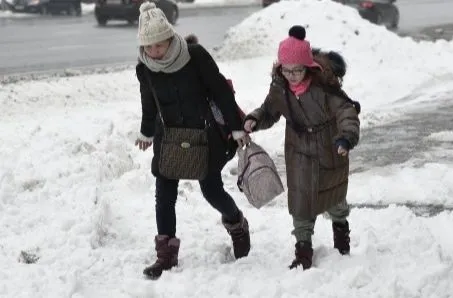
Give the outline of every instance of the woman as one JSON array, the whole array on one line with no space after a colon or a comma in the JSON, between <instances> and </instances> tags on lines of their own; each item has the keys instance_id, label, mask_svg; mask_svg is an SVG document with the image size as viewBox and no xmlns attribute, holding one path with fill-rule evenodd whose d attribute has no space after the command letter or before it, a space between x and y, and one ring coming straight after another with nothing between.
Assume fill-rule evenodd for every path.
<instances>
[{"instance_id":1,"label":"woman","mask_svg":"<svg viewBox=\"0 0 453 298\"><path fill-rule=\"evenodd\" d=\"M296 239L296 257L289 268L293 269L301 264L305 270L311 267L313 254L311 237L313 233L316 217L320 213L327 211L333 222L334 246L342 254L348 254L350 249L349 242L349 224L346 218L349 214L349 208L346 200L349 166L348 152L359 142L359 124L358 113L353 103L341 89L340 79L334 74L344 73L344 70L338 69L338 62L343 62L342 58L334 53L323 54L319 51L315 62L309 42L305 40L305 29L300 26L293 26L289 32L290 36L280 43L278 53L278 62L274 67L271 87L263 105L245 118L244 129L248 132L270 128L282 115L286 118L285 149L289 211L293 218L294 229L293 234Z\"/></svg>"},{"instance_id":2,"label":"woman","mask_svg":"<svg viewBox=\"0 0 453 298\"><path fill-rule=\"evenodd\" d=\"M152 162L152 172L156 177L156 218L158 234L155 238L155 247L157 254L156 262L144 270L144 274L152 278L158 278L164 270L168 270L177 265L180 241L176 236L176 220L175 207L179 180L169 179L160 174L158 164L163 131L163 125L160 116L164 119L165 127L194 128L203 128L208 120L209 163L209 172L206 178L199 182L203 195L210 204L221 213L222 222L232 239L235 257L238 258L247 256L250 249L250 241L248 223L230 195L224 190L221 174L221 170L228 160L224 141L219 133L215 121L210 121L208 116L210 112L207 97L215 102L232 132L233 137L241 146L248 141L248 136L242 129L242 123L231 88L221 74L215 62L206 50L200 45L188 45L184 39L174 31L161 10L156 7L154 3L145 2L140 8L138 40L140 44L139 53L139 62L136 68L136 72L140 85L142 108L142 118L140 134L135 144L142 150L146 150L153 144L154 154ZM158 111L153 93L154 89L162 115L158 115Z\"/></svg>"}]
</instances>

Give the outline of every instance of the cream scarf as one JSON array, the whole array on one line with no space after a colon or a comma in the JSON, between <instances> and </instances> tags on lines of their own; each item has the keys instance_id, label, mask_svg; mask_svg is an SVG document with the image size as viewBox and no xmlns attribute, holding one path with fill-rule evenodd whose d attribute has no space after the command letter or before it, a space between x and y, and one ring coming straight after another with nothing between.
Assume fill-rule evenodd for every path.
<instances>
[{"instance_id":1,"label":"cream scarf","mask_svg":"<svg viewBox=\"0 0 453 298\"><path fill-rule=\"evenodd\" d=\"M181 69L189 62L190 58L188 47L186 40L178 34L175 34L164 57L159 60L153 59L146 55L144 51L144 47L140 45L139 52L139 60L145 64L151 71L156 72L172 73L176 72Z\"/></svg>"}]
</instances>

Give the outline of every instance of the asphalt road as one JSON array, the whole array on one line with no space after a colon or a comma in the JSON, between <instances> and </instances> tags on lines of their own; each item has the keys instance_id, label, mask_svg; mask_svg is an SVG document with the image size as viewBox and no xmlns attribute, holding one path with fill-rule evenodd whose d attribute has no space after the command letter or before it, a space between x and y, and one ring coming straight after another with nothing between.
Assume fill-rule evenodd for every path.
<instances>
[{"instance_id":1,"label":"asphalt road","mask_svg":"<svg viewBox=\"0 0 453 298\"><path fill-rule=\"evenodd\" d=\"M453 23L453 0L397 0L396 4L400 11L400 19L399 30L406 32L412 32L420 30L426 27L451 23Z\"/></svg>"},{"instance_id":2,"label":"asphalt road","mask_svg":"<svg viewBox=\"0 0 453 298\"><path fill-rule=\"evenodd\" d=\"M30 16L26 18L0 18L0 76L28 73L36 73L71 68L130 64L135 62L137 49L136 42L136 26L130 26L122 22L110 22L106 28L98 27L92 14L88 14L79 18ZM198 35L203 45L210 48L220 44L228 28L235 25L250 14L262 8L258 6L250 7L218 7L191 9L182 9L180 18L176 27L180 33L185 34L194 32ZM406 35L416 34L428 26L453 22L453 0L398 0L398 5L401 12L401 20L399 33Z\"/></svg>"},{"instance_id":3,"label":"asphalt road","mask_svg":"<svg viewBox=\"0 0 453 298\"><path fill-rule=\"evenodd\" d=\"M136 38L137 26L128 26L125 22L115 21L109 22L106 28L97 26L94 16L90 14L77 18L63 16L59 17L40 17L5 19L0 19L0 75L28 72L48 71L55 69L112 64L118 64L133 63L137 56L137 43ZM196 33L203 45L209 48L221 43L228 28L235 25L251 13L260 9L256 7L207 8L192 10L181 10L181 16L176 26L180 34Z\"/></svg>"}]
</instances>

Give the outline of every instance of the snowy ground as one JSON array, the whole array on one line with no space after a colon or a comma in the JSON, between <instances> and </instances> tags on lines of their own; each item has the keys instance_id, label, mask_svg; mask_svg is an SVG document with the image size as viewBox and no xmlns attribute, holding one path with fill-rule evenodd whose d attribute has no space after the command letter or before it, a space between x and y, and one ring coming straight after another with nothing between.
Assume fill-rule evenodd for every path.
<instances>
[{"instance_id":1,"label":"snowy ground","mask_svg":"<svg viewBox=\"0 0 453 298\"><path fill-rule=\"evenodd\" d=\"M140 152L133 146L141 116L137 81L132 71L128 71L3 85L0 89L0 231L0 297L349 297L453 297L453 239L450 231L453 226L453 211L441 209L432 216L418 216L411 206L434 204L448 209L453 207L453 124L447 114L453 110L451 103L453 60L452 43L414 43L351 16L351 10L323 1L306 1L277 4L272 11L266 9L249 18L230 32L230 37L219 51L235 61L225 61L220 64L222 71L233 79L241 106L248 111L261 103L268 88L270 67L274 58L276 42L285 35L288 28L302 18L309 26L308 37L316 45L340 50L348 59L350 67L345 84L346 91L362 103L363 138L361 144L353 154L349 201L355 206L350 217L352 232L352 251L349 257L340 256L332 247L330 222L320 215L314 238L315 267L307 271L286 269L294 255L294 240L291 235L291 219L287 212L284 194L261 210L253 209L236 187L236 164L233 160L223 171L225 184L249 220L253 247L249 257L238 261L232 259L230 241L220 222L220 216L204 202L196 183L181 181L178 206L178 235L182 240L179 267L163 275L159 281L143 280L141 272L155 257L152 240L156 232L154 218L154 179L149 171L151 152ZM261 144L279 161L282 153L284 120L272 129L255 135L254 140ZM31 254L40 258L33 265L24 262ZM247 59L253 50L259 58ZM375 206L391 206L380 210Z\"/></svg>"}]
</instances>

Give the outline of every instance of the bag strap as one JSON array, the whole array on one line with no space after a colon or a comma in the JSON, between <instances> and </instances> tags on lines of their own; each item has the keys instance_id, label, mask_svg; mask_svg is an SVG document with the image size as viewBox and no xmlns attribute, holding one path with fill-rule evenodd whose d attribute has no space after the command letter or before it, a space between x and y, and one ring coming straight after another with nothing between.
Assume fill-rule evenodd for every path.
<instances>
[{"instance_id":1,"label":"bag strap","mask_svg":"<svg viewBox=\"0 0 453 298\"><path fill-rule=\"evenodd\" d=\"M216 125L215 117L211 108L211 104L212 100L210 94L208 91L207 85L203 77L201 69L199 66L199 60L200 60L197 56L196 50L193 46L189 46L188 48L191 59L193 62L196 73L203 87L203 91L205 92L205 99L208 104L207 110L207 115L206 120L214 125ZM221 130L219 130L219 131L221 135L222 139L226 139L229 137Z\"/></svg>"},{"instance_id":2,"label":"bag strap","mask_svg":"<svg viewBox=\"0 0 453 298\"><path fill-rule=\"evenodd\" d=\"M145 69L145 76L149 85L149 87L151 90L156 106L159 115L164 128L166 128L166 125L164 120L163 115L157 94L157 93L152 83L152 80L149 73L147 69ZM210 126L208 124L212 122L215 119L209 106L208 107L208 111L206 119L207 123L206 122L205 127L206 127Z\"/></svg>"},{"instance_id":3,"label":"bag strap","mask_svg":"<svg viewBox=\"0 0 453 298\"><path fill-rule=\"evenodd\" d=\"M203 91L204 91L206 95L206 99L209 104L211 102L211 98L206 84L203 78L203 76L201 70L199 66L197 54L195 52L197 51L191 46L188 47L190 57L194 64L197 76L202 84L203 86Z\"/></svg>"},{"instance_id":4,"label":"bag strap","mask_svg":"<svg viewBox=\"0 0 453 298\"><path fill-rule=\"evenodd\" d=\"M288 91L287 89L285 92L285 99L288 107L289 113L289 121L287 121L287 124L294 130L298 133L315 133L320 131L327 127L327 126L335 120L335 118L332 118L323 123L311 127L303 126L299 124L294 121L294 113L290 106L290 103Z\"/></svg>"},{"instance_id":5,"label":"bag strap","mask_svg":"<svg viewBox=\"0 0 453 298\"><path fill-rule=\"evenodd\" d=\"M307 127L301 125L296 123L294 120L294 112L290 105L289 95L289 91L287 90L285 90L285 99L289 113L289 118L287 122L291 128L292 127L295 131L302 133L300 132L307 132Z\"/></svg>"},{"instance_id":6,"label":"bag strap","mask_svg":"<svg viewBox=\"0 0 453 298\"><path fill-rule=\"evenodd\" d=\"M161 109L158 98L157 93L152 83L152 81L147 69L145 67L144 73L145 71L145 76L149 85L149 87L151 90L156 106L159 115L164 128L166 127L165 123Z\"/></svg>"}]
</instances>

